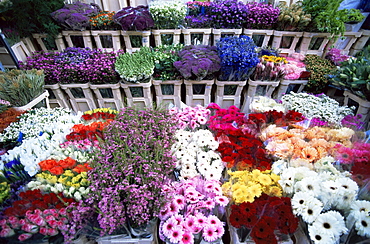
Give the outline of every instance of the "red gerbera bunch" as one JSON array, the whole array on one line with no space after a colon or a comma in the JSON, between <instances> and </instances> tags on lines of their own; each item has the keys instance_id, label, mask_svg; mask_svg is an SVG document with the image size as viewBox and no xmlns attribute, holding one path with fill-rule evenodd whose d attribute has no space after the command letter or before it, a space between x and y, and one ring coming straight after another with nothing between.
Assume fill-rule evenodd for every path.
<instances>
[{"instance_id":1,"label":"red gerbera bunch","mask_svg":"<svg viewBox=\"0 0 370 244\"><path fill-rule=\"evenodd\" d=\"M78 141L82 140L87 139L94 141L99 137L99 138L103 138L103 131L105 126L110 123L109 121L103 122L98 121L92 123L88 125L81 124L77 124L72 127L73 132L67 135L66 138L69 141Z\"/></svg>"}]
</instances>

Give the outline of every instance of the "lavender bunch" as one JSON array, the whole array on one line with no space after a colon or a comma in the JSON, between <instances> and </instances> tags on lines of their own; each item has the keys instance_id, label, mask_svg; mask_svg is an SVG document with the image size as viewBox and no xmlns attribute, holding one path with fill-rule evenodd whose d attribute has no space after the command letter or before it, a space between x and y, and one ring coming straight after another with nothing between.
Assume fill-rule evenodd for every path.
<instances>
[{"instance_id":1,"label":"lavender bunch","mask_svg":"<svg viewBox=\"0 0 370 244\"><path fill-rule=\"evenodd\" d=\"M256 46L251 38L247 36L242 36L238 37L227 37L221 38L217 45L217 51L221 61L221 72L219 80L226 81L242 81L247 80L250 74L253 70L255 66L259 63L259 59L256 50Z\"/></svg>"},{"instance_id":2,"label":"lavender bunch","mask_svg":"<svg viewBox=\"0 0 370 244\"><path fill-rule=\"evenodd\" d=\"M52 13L51 14L52 18L65 28L71 30L84 30L90 26L90 17L97 15L101 10L99 6L95 4L88 4L80 2L76 2L72 4L67 4L62 8Z\"/></svg>"},{"instance_id":3,"label":"lavender bunch","mask_svg":"<svg viewBox=\"0 0 370 244\"><path fill-rule=\"evenodd\" d=\"M185 79L200 80L206 78L213 79L215 75L220 69L220 59L217 53L216 47L207 45L188 45L183 48L179 53L180 60L173 63L175 67L181 74Z\"/></svg>"},{"instance_id":4,"label":"lavender bunch","mask_svg":"<svg viewBox=\"0 0 370 244\"><path fill-rule=\"evenodd\" d=\"M108 125L104 134L104 141L100 144L101 150L90 166L94 169L89 172L89 179L91 183L91 194L86 202L91 207L95 206L101 235L112 233L129 222L137 226L145 224L158 215L161 206L168 200L163 188L169 181L175 164L175 159L172 155L170 149L174 142L174 136L176 129L175 123L168 111L162 111L158 109L147 108L141 111L128 107L121 110L114 121Z\"/></svg>"},{"instance_id":5,"label":"lavender bunch","mask_svg":"<svg viewBox=\"0 0 370 244\"><path fill-rule=\"evenodd\" d=\"M235 0L217 0L212 2L209 8L208 16L212 24L212 28L228 28L226 29L242 28L246 21L248 17L248 6L241 1Z\"/></svg>"},{"instance_id":6,"label":"lavender bunch","mask_svg":"<svg viewBox=\"0 0 370 244\"><path fill-rule=\"evenodd\" d=\"M248 15L246 19L246 23L244 27L250 29L270 29L274 26L278 19L280 13L280 9L277 7L275 8L271 5L263 3L251 2L253 3L248 3L246 4L249 10Z\"/></svg>"},{"instance_id":7,"label":"lavender bunch","mask_svg":"<svg viewBox=\"0 0 370 244\"><path fill-rule=\"evenodd\" d=\"M116 13L113 17L114 21L119 24L122 28L123 30L128 31L142 31L147 30L153 27L154 27L154 21L149 11L149 10L148 6L144 6L140 5L141 6L133 7L125 7Z\"/></svg>"}]
</instances>

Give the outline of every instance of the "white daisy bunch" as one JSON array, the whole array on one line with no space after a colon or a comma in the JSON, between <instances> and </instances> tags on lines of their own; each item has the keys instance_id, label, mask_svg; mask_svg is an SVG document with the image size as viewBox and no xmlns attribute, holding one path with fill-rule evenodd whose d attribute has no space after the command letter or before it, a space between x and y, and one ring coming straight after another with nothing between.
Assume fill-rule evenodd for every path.
<instances>
[{"instance_id":1,"label":"white daisy bunch","mask_svg":"<svg viewBox=\"0 0 370 244\"><path fill-rule=\"evenodd\" d=\"M11 123L4 131L0 138L0 142L9 141L21 141L22 139L35 138L41 134L46 133L54 134L61 130L63 130L67 127L72 123L74 124L79 123L82 113L80 112L74 116L73 111L63 108L36 108L30 110L26 113L21 115L19 121Z\"/></svg>"},{"instance_id":2,"label":"white daisy bunch","mask_svg":"<svg viewBox=\"0 0 370 244\"><path fill-rule=\"evenodd\" d=\"M80 150L72 147L60 148L62 147L56 147L54 151L51 154L49 158L49 159L62 160L68 157L69 157L75 160L79 163L84 163L89 162L91 161L93 156L91 153L92 152Z\"/></svg>"},{"instance_id":3,"label":"white daisy bunch","mask_svg":"<svg viewBox=\"0 0 370 244\"><path fill-rule=\"evenodd\" d=\"M346 224L348 229L354 228L356 231L358 235L370 238L370 203L369 201L361 200L357 200L352 203L350 212L347 218Z\"/></svg>"},{"instance_id":4,"label":"white daisy bunch","mask_svg":"<svg viewBox=\"0 0 370 244\"><path fill-rule=\"evenodd\" d=\"M38 163L44 160L49 159L52 154L56 151L60 150L60 144L64 142L67 134L71 133L71 129L75 123L78 123L79 119L79 115L66 115L60 120L55 120L51 126L54 133L44 133L39 136L29 137L23 140L22 141L21 145L14 148L8 151L4 154L0 156L1 166L2 169L4 164L13 160L18 159L24 166L25 171L32 177L40 170Z\"/></svg>"},{"instance_id":5,"label":"white daisy bunch","mask_svg":"<svg viewBox=\"0 0 370 244\"><path fill-rule=\"evenodd\" d=\"M176 29L180 26L184 24L184 20L187 13L187 7L184 2L185 1L179 0L166 1L160 0L150 1L149 7L149 11L155 23L155 26L159 29Z\"/></svg>"},{"instance_id":6,"label":"white daisy bunch","mask_svg":"<svg viewBox=\"0 0 370 244\"><path fill-rule=\"evenodd\" d=\"M340 125L341 121L345 116L354 114L354 107L340 106L337 101L323 94L319 95L315 95L304 93L297 93L291 92L290 94L286 94L281 98L283 106L288 110L293 110L302 113L306 118L310 119L315 118L319 118L330 123Z\"/></svg>"},{"instance_id":7,"label":"white daisy bunch","mask_svg":"<svg viewBox=\"0 0 370 244\"><path fill-rule=\"evenodd\" d=\"M284 114L286 110L283 104L279 103L278 103L273 99L268 97L262 96L255 96L253 100L250 105L250 110L254 113L261 113L269 111L275 110L279 112L284 112Z\"/></svg>"},{"instance_id":8,"label":"white daisy bunch","mask_svg":"<svg viewBox=\"0 0 370 244\"><path fill-rule=\"evenodd\" d=\"M181 179L189 179L201 175L208 180L220 180L224 169L224 167L219 154L214 151L218 148L219 143L214 138L213 134L208 130L198 130L194 132L183 130L182 129L177 131L175 136L177 141L172 147L172 151L177 158L176 169L179 171Z\"/></svg>"}]
</instances>

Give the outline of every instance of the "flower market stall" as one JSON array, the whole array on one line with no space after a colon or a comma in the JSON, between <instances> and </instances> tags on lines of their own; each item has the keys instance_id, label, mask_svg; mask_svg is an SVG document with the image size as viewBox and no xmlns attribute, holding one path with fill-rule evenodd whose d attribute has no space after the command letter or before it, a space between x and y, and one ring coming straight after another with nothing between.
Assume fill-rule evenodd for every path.
<instances>
[{"instance_id":1,"label":"flower market stall","mask_svg":"<svg viewBox=\"0 0 370 244\"><path fill-rule=\"evenodd\" d=\"M53 0L51 4L40 5L40 16L44 19L30 20L30 33L22 33L23 47L34 47L19 61L19 69L0 70L0 243L60 243L107 244L120 243L151 244L247 244L251 243L310 244L327 244L368 243L370 238L370 161L369 32L363 29L346 31L348 23L365 21L366 14L359 9L339 9L342 0L313 2L308 0L284 4L248 2L234 0L196 1L151 1L143 5L94 4ZM2 0L0 26L7 24L15 30L24 26L23 20L16 24L12 22L12 5ZM13 32L6 29L5 33L10 41ZM33 8L26 6L25 14Z\"/></svg>"}]
</instances>

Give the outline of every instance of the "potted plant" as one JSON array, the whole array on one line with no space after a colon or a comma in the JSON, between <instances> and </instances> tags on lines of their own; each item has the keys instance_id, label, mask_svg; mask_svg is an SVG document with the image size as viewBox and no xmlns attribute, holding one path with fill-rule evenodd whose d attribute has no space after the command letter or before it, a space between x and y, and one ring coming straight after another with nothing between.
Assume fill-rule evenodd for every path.
<instances>
[{"instance_id":1,"label":"potted plant","mask_svg":"<svg viewBox=\"0 0 370 244\"><path fill-rule=\"evenodd\" d=\"M163 45L153 48L153 60L155 66L153 76L153 83L156 93L156 101L158 105L164 102L169 102L173 104L177 107L181 107L181 85L183 82L183 78L180 73L175 67L173 63L180 60L178 53L185 46L182 44L173 44L169 45Z\"/></svg>"},{"instance_id":2,"label":"potted plant","mask_svg":"<svg viewBox=\"0 0 370 244\"><path fill-rule=\"evenodd\" d=\"M121 34L124 36L125 47L127 52L132 52L138 50L142 46L149 46L149 37L151 33L150 28L154 27L154 20L150 14L148 6L141 5L136 7L124 7L113 16L113 20L121 26L122 30Z\"/></svg>"},{"instance_id":3,"label":"potted plant","mask_svg":"<svg viewBox=\"0 0 370 244\"><path fill-rule=\"evenodd\" d=\"M152 56L152 50L148 47L142 47L139 51L132 53L124 53L119 55L116 60L115 65L115 69L121 78L121 86L124 90L126 95L127 101L128 106L133 106L134 104L144 106L152 106L152 94L150 88L152 84L152 76L154 72L154 62Z\"/></svg>"},{"instance_id":4,"label":"potted plant","mask_svg":"<svg viewBox=\"0 0 370 244\"><path fill-rule=\"evenodd\" d=\"M183 1L179 0L173 1L161 1L157 0L151 2L149 6L149 11L154 21L155 27L152 31L155 39L155 45L159 46L162 44L179 44L180 40L181 29L180 28L184 26L185 17L187 12L187 8Z\"/></svg>"},{"instance_id":5,"label":"potted plant","mask_svg":"<svg viewBox=\"0 0 370 244\"><path fill-rule=\"evenodd\" d=\"M99 6L95 4L88 4L76 1L78 2L71 4L65 4L64 7L50 14L56 22L64 28L62 34L66 39L69 46L70 47L76 46L81 47L88 47L92 48L90 32L85 30L90 27L90 17L98 14L101 10ZM76 38L71 38L71 36L77 36L82 37L82 41ZM73 40L77 41L74 44Z\"/></svg>"},{"instance_id":6,"label":"potted plant","mask_svg":"<svg viewBox=\"0 0 370 244\"><path fill-rule=\"evenodd\" d=\"M173 63L175 67L184 78L184 82L186 86L186 104L190 106L195 105L200 102L204 106L210 103L212 86L217 73L220 69L220 59L218 56L217 51L215 46L203 45L188 45L183 48L179 53L180 60Z\"/></svg>"},{"instance_id":7,"label":"potted plant","mask_svg":"<svg viewBox=\"0 0 370 244\"><path fill-rule=\"evenodd\" d=\"M239 108L240 106L240 98L243 87L245 86L250 75L259 61L258 55L256 51L256 46L250 37L241 35L240 37L227 37L221 38L219 42L216 44L221 67L220 74L217 78L216 82L217 88L216 98L215 102L221 107L225 108L234 105ZM230 105L228 101L232 101Z\"/></svg>"},{"instance_id":8,"label":"potted plant","mask_svg":"<svg viewBox=\"0 0 370 244\"><path fill-rule=\"evenodd\" d=\"M101 11L95 15L90 17L90 22L91 34L95 41L97 49L103 49L106 51L116 51L121 49L120 36L119 25L114 21L113 17L116 13L113 11Z\"/></svg>"}]
</instances>

